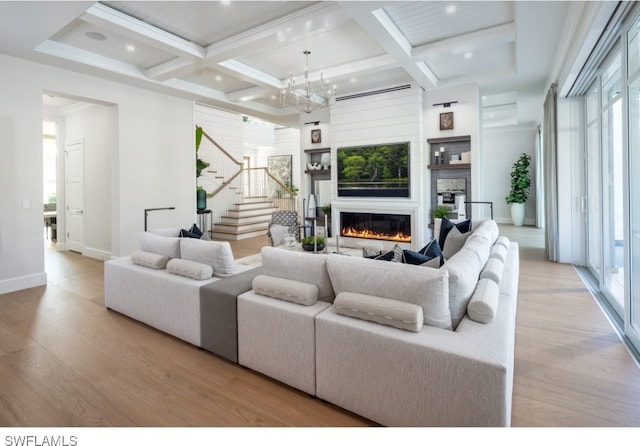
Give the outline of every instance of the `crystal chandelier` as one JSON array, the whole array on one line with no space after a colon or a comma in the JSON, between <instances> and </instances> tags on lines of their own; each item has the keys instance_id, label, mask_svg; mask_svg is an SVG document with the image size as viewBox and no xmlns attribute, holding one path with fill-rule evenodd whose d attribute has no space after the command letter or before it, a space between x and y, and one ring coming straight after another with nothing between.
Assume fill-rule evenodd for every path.
<instances>
[{"instance_id":1,"label":"crystal chandelier","mask_svg":"<svg viewBox=\"0 0 640 446\"><path fill-rule=\"evenodd\" d=\"M281 93L282 106L286 108L292 108L305 113L310 113L313 111L325 108L330 105L330 100L335 94L335 85L332 89L329 85L329 81L325 81L321 72L319 85L313 86L309 78L309 56L311 52L306 49L303 53L306 57L306 62L304 76L304 84L297 87L292 73L290 77L287 88L283 89Z\"/></svg>"}]
</instances>

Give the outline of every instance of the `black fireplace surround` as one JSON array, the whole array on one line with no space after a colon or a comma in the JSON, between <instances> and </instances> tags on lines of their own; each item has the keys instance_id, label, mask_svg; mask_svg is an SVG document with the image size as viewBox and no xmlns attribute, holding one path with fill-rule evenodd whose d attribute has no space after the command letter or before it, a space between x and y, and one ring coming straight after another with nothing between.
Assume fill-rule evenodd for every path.
<instances>
[{"instance_id":1,"label":"black fireplace surround","mask_svg":"<svg viewBox=\"0 0 640 446\"><path fill-rule=\"evenodd\" d=\"M402 242L411 243L411 215L352 212L340 212L340 233L342 237L349 237Z\"/></svg>"}]
</instances>

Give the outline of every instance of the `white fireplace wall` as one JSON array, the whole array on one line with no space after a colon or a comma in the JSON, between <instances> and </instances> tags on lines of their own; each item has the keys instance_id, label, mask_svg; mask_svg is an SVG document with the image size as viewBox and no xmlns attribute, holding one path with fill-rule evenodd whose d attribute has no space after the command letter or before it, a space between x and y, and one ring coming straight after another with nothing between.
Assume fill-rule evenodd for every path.
<instances>
[{"instance_id":1,"label":"white fireplace wall","mask_svg":"<svg viewBox=\"0 0 640 446\"><path fill-rule=\"evenodd\" d=\"M337 148L342 147L403 142L408 141L410 145L410 198L385 198L337 197L337 172L332 173L331 184L333 213L331 227L339 228L339 211L408 214L412 215L412 248L419 249L430 239L428 211L425 205L425 184L428 184L425 153L426 140L422 132L422 90L417 86L412 84L410 88L391 92L374 94L335 102L330 109L331 139L331 166L337 166L336 155Z\"/></svg>"}]
</instances>

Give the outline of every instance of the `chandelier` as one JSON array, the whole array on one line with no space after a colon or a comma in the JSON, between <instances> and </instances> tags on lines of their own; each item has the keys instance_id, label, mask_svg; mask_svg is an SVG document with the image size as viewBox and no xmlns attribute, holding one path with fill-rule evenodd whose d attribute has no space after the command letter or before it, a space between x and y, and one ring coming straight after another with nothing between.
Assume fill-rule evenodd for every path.
<instances>
[{"instance_id":1,"label":"chandelier","mask_svg":"<svg viewBox=\"0 0 640 446\"><path fill-rule=\"evenodd\" d=\"M332 89L329 85L329 81L325 81L321 72L319 84L314 86L309 79L309 56L311 52L306 49L303 53L306 57L306 62L304 76L304 85L296 86L294 78L291 72L287 88L283 89L281 93L282 106L286 108L292 108L305 113L310 113L314 111L328 107L330 104L330 100L335 94L335 85Z\"/></svg>"}]
</instances>

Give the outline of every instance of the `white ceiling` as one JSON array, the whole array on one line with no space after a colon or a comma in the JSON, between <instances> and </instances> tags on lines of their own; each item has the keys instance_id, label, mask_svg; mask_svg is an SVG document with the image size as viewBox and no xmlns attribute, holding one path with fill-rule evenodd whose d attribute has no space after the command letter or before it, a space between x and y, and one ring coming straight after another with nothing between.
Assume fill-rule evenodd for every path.
<instances>
[{"instance_id":1,"label":"white ceiling","mask_svg":"<svg viewBox=\"0 0 640 446\"><path fill-rule=\"evenodd\" d=\"M291 73L301 82L305 62L303 51L310 50L310 77L315 80L322 74L336 87L338 96L414 82L427 91L477 81L486 109L483 113L484 125L531 124L539 119L543 98L571 2L555 1L338 1L202 1L0 2L0 52L167 92L281 123L298 124L297 115L281 106L280 93ZM91 37L97 33L105 38L99 41Z\"/></svg>"}]
</instances>

